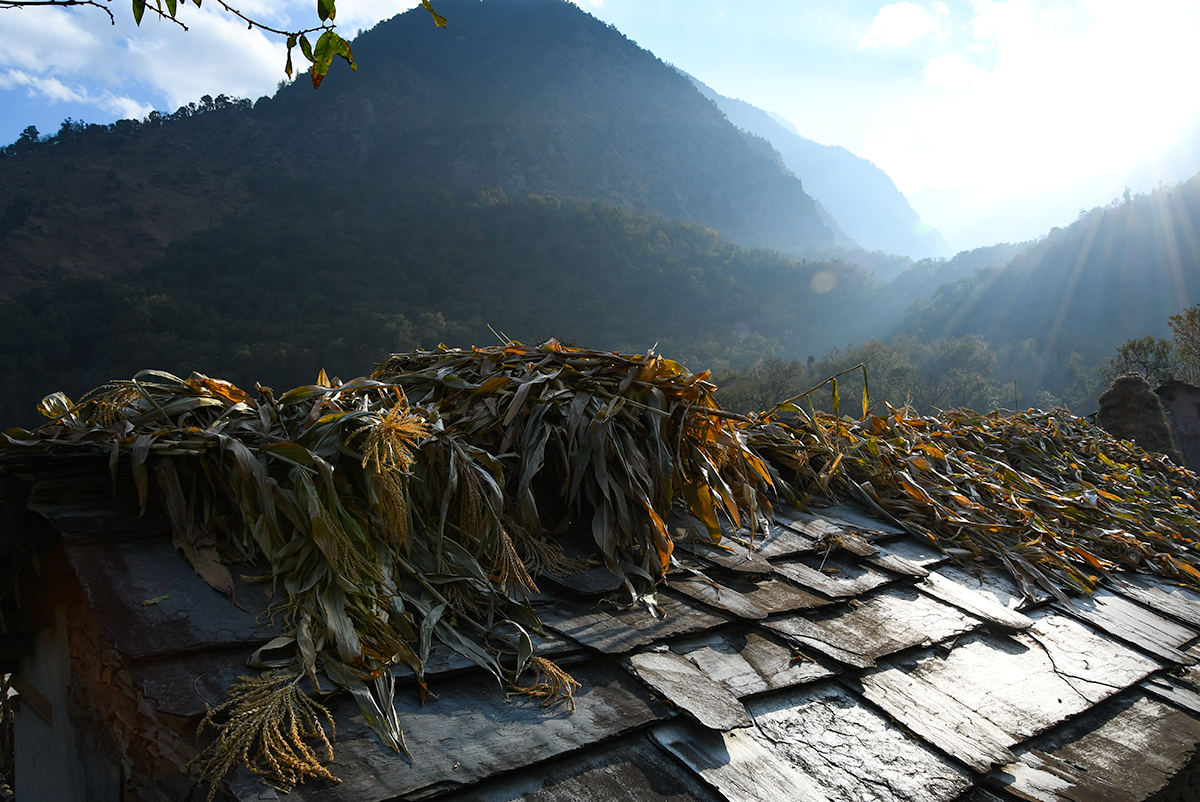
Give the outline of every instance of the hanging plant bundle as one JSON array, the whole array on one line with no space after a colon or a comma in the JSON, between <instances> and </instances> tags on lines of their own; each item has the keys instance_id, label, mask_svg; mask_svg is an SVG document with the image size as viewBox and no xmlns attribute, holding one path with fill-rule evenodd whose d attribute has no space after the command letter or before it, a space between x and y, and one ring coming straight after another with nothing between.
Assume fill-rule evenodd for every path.
<instances>
[{"instance_id":1,"label":"hanging plant bundle","mask_svg":"<svg viewBox=\"0 0 1200 802\"><path fill-rule=\"evenodd\" d=\"M9 452L108 453L113 471L130 470L145 510L153 485L172 522L174 542L205 582L232 596L231 564L258 567L274 589L283 632L249 659L262 675L243 678L205 721L217 734L197 765L212 787L238 762L287 786L308 777L332 778L320 755L331 756L332 721L320 703L299 690L305 678L320 694L348 690L384 744L406 748L393 701L393 666L407 665L425 690L424 667L436 642L479 664L512 692L570 705L576 682L559 667L534 653L532 633L541 629L529 598L543 569L561 575L583 566L563 549L564 533L589 531L599 560L624 579L628 600L658 614L653 590L672 564L672 539L664 522L675 508L689 512L715 544L723 529L752 533L767 525L778 499L796 505L852 497L958 557L998 560L1027 590L1093 589L1100 577L1123 566L1200 584L1200 517L1193 474L1123 443L1065 412L918 417L903 409L870 416L864 380L861 420L803 410L797 398L749 418L720 410L708 376L656 355L626 355L564 347L553 340L543 345L421 351L389 358L371 376L344 383L326 376L277 397L266 387L252 397L229 383L194 374L186 380L152 370L100 387L76 403L54 393L39 408L52 420L35 431L6 431Z\"/></svg>"}]
</instances>

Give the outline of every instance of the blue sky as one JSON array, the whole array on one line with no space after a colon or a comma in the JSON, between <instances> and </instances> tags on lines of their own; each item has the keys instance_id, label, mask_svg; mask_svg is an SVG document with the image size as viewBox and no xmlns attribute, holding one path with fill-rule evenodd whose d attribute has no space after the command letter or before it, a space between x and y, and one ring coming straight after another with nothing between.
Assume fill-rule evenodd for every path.
<instances>
[{"instance_id":1,"label":"blue sky","mask_svg":"<svg viewBox=\"0 0 1200 802\"><path fill-rule=\"evenodd\" d=\"M810 139L844 147L885 169L926 222L938 228L955 249L1034 237L1119 194L1131 169L1197 127L1200 95L1193 87L1200 68L1200 3L1190 0L976 0L885 3L856 0L576 0L577 4L664 59L722 92L783 115ZM250 97L271 93L282 78L283 50L280 41L251 31L211 6L179 6L189 32L147 16L140 29L134 25L125 0L115 1L116 26L99 10L30 8L0 12L0 141L11 142L28 124L52 133L66 116L94 123L174 108L204 94ZM345 35L416 5L385 0L340 0L339 24ZM273 24L305 24L315 19L310 0L246 0L241 10ZM354 80L336 73L330 80Z\"/></svg>"}]
</instances>

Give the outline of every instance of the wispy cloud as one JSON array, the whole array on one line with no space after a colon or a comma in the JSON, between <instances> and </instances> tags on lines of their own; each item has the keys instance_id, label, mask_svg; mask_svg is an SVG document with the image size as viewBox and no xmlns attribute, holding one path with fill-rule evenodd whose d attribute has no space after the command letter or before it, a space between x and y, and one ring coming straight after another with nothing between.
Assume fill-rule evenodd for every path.
<instances>
[{"instance_id":1,"label":"wispy cloud","mask_svg":"<svg viewBox=\"0 0 1200 802\"><path fill-rule=\"evenodd\" d=\"M119 115L124 118L141 119L154 108L127 95L119 95L107 90L95 94L82 85L67 85L57 78L32 75L20 70L9 69L0 74L0 89L25 89L30 96L38 97L50 103L73 102L93 106L104 111Z\"/></svg>"},{"instance_id":2,"label":"wispy cloud","mask_svg":"<svg viewBox=\"0 0 1200 802\"><path fill-rule=\"evenodd\" d=\"M932 36L943 42L950 34L946 24L949 14L947 6L941 2L932 3L930 10L910 2L900 2L883 6L876 15L869 29L859 42L859 48L878 47L904 47L925 36Z\"/></svg>"},{"instance_id":3,"label":"wispy cloud","mask_svg":"<svg viewBox=\"0 0 1200 802\"><path fill-rule=\"evenodd\" d=\"M141 26L136 26L126 9L115 9L116 25L109 25L107 17L85 9L29 8L0 13L0 72L0 89L21 89L50 103L69 100L84 103L111 113L143 114L152 107L170 110L207 94L255 98L272 92L284 76L285 48L281 38L248 29L244 23L208 4L199 8L181 3L179 17L189 30L146 14ZM305 0L246 0L238 6L248 15L267 24L285 29L309 26L316 21L313 4ZM355 0L340 6L339 29L346 37L416 5L415 0ZM303 61L297 52L295 62L302 69Z\"/></svg>"}]
</instances>

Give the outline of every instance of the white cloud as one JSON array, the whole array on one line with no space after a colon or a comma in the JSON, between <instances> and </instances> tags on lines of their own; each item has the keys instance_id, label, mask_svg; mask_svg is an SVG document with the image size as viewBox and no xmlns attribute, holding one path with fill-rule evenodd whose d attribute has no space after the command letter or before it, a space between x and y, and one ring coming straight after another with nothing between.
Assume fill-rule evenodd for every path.
<instances>
[{"instance_id":1,"label":"white cloud","mask_svg":"<svg viewBox=\"0 0 1200 802\"><path fill-rule=\"evenodd\" d=\"M985 198L1038 200L1060 194L1065 198L1100 175L1117 182L1143 154L1174 139L1200 107L1193 79L1200 71L1200 50L1193 45L1200 32L1200 4L1182 0L1146 0L1135 5L1118 0L975 0L966 28L974 37L969 45L945 49L925 64L923 84L903 86L877 110L877 125L864 139L862 154L886 170L907 195L938 187L951 193L926 197L954 197L941 222L963 221L964 199L981 215ZM1092 205L1110 201L1105 188ZM930 224L940 216L929 207Z\"/></svg>"},{"instance_id":2,"label":"white cloud","mask_svg":"<svg viewBox=\"0 0 1200 802\"><path fill-rule=\"evenodd\" d=\"M903 47L924 36L933 35L941 42L949 37L949 30L945 25L949 15L948 7L942 2L934 2L931 6L933 13L918 5L908 2L900 2L883 6L876 15L869 29L859 42L859 47Z\"/></svg>"},{"instance_id":3,"label":"white cloud","mask_svg":"<svg viewBox=\"0 0 1200 802\"><path fill-rule=\"evenodd\" d=\"M0 87L23 90L50 103L70 101L86 103L114 114L142 116L154 107L169 111L207 94L254 98L272 93L283 75L286 53L283 38L247 28L246 24L209 3L198 9L190 3L180 3L178 17L188 30L148 14L137 27L127 8L113 8L117 24L110 25L107 16L92 9L24 8L0 14ZM248 16L279 29L307 27L316 23L315 4L308 0L245 0L237 6ZM417 0L345 0L339 5L338 30L347 37L417 5ZM302 71L306 66L297 50L293 63Z\"/></svg>"},{"instance_id":4,"label":"white cloud","mask_svg":"<svg viewBox=\"0 0 1200 802\"><path fill-rule=\"evenodd\" d=\"M247 30L246 25L207 5L199 9L189 9L188 31L170 30L147 32L138 31L123 41L122 66L123 78L148 84L167 100L171 110L205 94L255 98L273 91L278 81L284 78L283 68L286 55L284 43L276 37L269 38L258 30Z\"/></svg>"},{"instance_id":5,"label":"white cloud","mask_svg":"<svg viewBox=\"0 0 1200 802\"><path fill-rule=\"evenodd\" d=\"M57 78L32 75L20 70L10 69L0 74L0 89L24 89L32 96L39 97L50 103L73 102L94 106L107 112L118 114L123 117L139 119L144 117L152 110L152 106L138 101L126 95L118 95L106 90L97 96L81 85L69 86Z\"/></svg>"}]
</instances>

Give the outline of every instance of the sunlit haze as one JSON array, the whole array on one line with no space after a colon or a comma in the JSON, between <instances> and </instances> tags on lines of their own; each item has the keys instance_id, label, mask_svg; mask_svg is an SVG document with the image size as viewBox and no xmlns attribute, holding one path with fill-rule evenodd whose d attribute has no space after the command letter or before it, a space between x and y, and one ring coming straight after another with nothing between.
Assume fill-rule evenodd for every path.
<instances>
[{"instance_id":1,"label":"sunlit haze","mask_svg":"<svg viewBox=\"0 0 1200 802\"><path fill-rule=\"evenodd\" d=\"M1148 186L1188 176L1154 173L1153 159L1182 137L1195 136L1200 100L1193 83L1200 72L1200 4L1192 0L1028 0L914 3L772 0L750 3L715 0L577 0L581 7L717 91L780 114L811 140L842 146L885 169L926 223L939 229L954 250L1032 238L1072 221L1080 209L1107 203L1120 193L1136 167ZM30 8L0 12L0 140L11 143L28 124L52 134L66 116L94 123L174 108L207 93L255 98L272 92L283 77L283 45L209 8L180 7L189 32L147 16L141 29L135 27L125 2L116 2L116 26L99 10ZM343 34L351 34L416 4L375 0L341 0L338 17ZM272 24L309 23L312 2L253 0L241 9ZM329 80L354 80L336 69Z\"/></svg>"}]
</instances>

